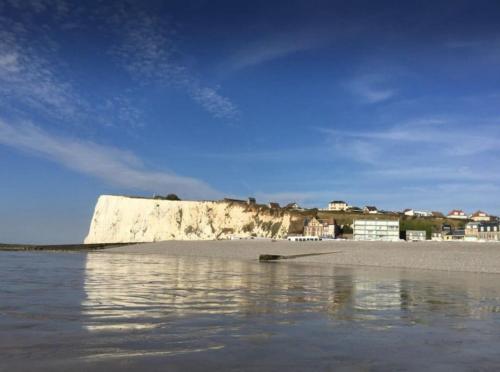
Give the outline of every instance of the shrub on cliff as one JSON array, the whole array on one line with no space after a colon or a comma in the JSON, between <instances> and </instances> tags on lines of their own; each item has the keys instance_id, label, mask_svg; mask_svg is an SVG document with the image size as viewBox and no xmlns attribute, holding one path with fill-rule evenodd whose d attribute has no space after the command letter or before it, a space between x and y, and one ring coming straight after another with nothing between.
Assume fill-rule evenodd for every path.
<instances>
[{"instance_id":1,"label":"shrub on cliff","mask_svg":"<svg viewBox=\"0 0 500 372\"><path fill-rule=\"evenodd\" d=\"M179 201L181 200L176 194L170 193L172 194L168 194L165 198L167 200L172 200Z\"/></svg>"},{"instance_id":2,"label":"shrub on cliff","mask_svg":"<svg viewBox=\"0 0 500 372\"><path fill-rule=\"evenodd\" d=\"M255 226L256 225L252 222L250 222L248 223L242 227L242 231L245 232L252 232L254 230Z\"/></svg>"}]
</instances>

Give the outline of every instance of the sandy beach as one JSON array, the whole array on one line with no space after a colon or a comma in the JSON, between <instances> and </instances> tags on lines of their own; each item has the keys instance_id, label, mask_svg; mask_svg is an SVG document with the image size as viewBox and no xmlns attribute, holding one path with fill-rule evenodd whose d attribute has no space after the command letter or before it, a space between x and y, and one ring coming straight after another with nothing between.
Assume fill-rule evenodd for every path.
<instances>
[{"instance_id":1,"label":"sandy beach","mask_svg":"<svg viewBox=\"0 0 500 372\"><path fill-rule=\"evenodd\" d=\"M500 273L500 243L434 242L370 242L348 241L297 242L260 240L242 240L240 241L171 241L140 244L129 246L105 249L106 253L158 254L172 256L194 256L227 259L250 260L256 260L260 254L292 255L301 254L335 252L330 254L303 257L280 261L280 263L295 262L310 262L343 266L367 266L469 272L492 273Z\"/></svg>"}]
</instances>

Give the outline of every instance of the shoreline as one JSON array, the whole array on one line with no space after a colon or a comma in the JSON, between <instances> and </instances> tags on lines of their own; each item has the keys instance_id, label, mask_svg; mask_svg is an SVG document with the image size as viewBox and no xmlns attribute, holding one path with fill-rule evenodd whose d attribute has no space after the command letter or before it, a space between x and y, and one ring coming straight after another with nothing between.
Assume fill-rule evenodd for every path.
<instances>
[{"instance_id":1,"label":"shoreline","mask_svg":"<svg viewBox=\"0 0 500 372\"><path fill-rule=\"evenodd\" d=\"M289 255L336 252L335 253L312 256L299 257L277 262L318 263L339 266L358 266L407 269L500 274L500 243L445 242L394 242L348 241L296 242L261 240L247 240L225 241L170 241L150 243L142 243L126 246L109 248L95 252L94 254L124 254L147 255L163 255L173 257L199 257L219 259L257 260L260 254Z\"/></svg>"},{"instance_id":2,"label":"shoreline","mask_svg":"<svg viewBox=\"0 0 500 372\"><path fill-rule=\"evenodd\" d=\"M283 255L298 255L316 253L320 254L276 261L281 263L285 262L305 264L309 263L351 267L370 267L459 272L500 274L500 242L437 242L433 241L415 242L391 242L340 240L331 240L304 242L292 242L284 240L273 241L266 239L248 240L169 241L146 243L116 243L48 245L14 244L0 244L0 251L35 251L58 252L77 252L97 254L161 255L172 257L199 257L217 259L244 260L258 260L260 254Z\"/></svg>"},{"instance_id":3,"label":"shoreline","mask_svg":"<svg viewBox=\"0 0 500 372\"><path fill-rule=\"evenodd\" d=\"M76 252L83 252L107 249L113 247L118 247L130 245L138 243L114 243L80 244L49 244L45 245L29 244L8 244L0 243L0 252L3 251L53 251Z\"/></svg>"}]
</instances>

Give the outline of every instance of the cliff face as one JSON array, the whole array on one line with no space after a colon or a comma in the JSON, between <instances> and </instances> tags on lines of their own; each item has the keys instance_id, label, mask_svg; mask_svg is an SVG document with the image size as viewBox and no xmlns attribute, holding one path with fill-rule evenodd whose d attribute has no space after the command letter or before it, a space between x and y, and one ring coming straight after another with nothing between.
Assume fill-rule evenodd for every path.
<instances>
[{"instance_id":1,"label":"cliff face","mask_svg":"<svg viewBox=\"0 0 500 372\"><path fill-rule=\"evenodd\" d=\"M203 240L226 239L232 236L252 236L274 238L280 238L290 233L296 232L302 225L302 219L282 210L271 210L262 206L226 201L177 201L149 199L104 195L98 198L88 235L85 240L87 244L96 243L147 242L169 240Z\"/></svg>"}]
</instances>

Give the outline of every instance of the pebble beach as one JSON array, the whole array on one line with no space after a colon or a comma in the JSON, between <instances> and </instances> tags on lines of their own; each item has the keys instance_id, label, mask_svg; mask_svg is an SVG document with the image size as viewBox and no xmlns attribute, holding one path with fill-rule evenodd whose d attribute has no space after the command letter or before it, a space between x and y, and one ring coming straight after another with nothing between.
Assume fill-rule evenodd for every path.
<instances>
[{"instance_id":1,"label":"pebble beach","mask_svg":"<svg viewBox=\"0 0 500 372\"><path fill-rule=\"evenodd\" d=\"M305 256L276 262L285 264L289 262L306 263L316 263L340 266L365 266L467 272L490 273L500 273L500 243L444 242L386 242L342 241L296 242L263 240L204 241L170 241L140 244L106 249L105 253L125 253L174 256L205 257L220 259L245 260L257 260L260 254L285 255L294 255L333 252L328 254Z\"/></svg>"}]
</instances>

